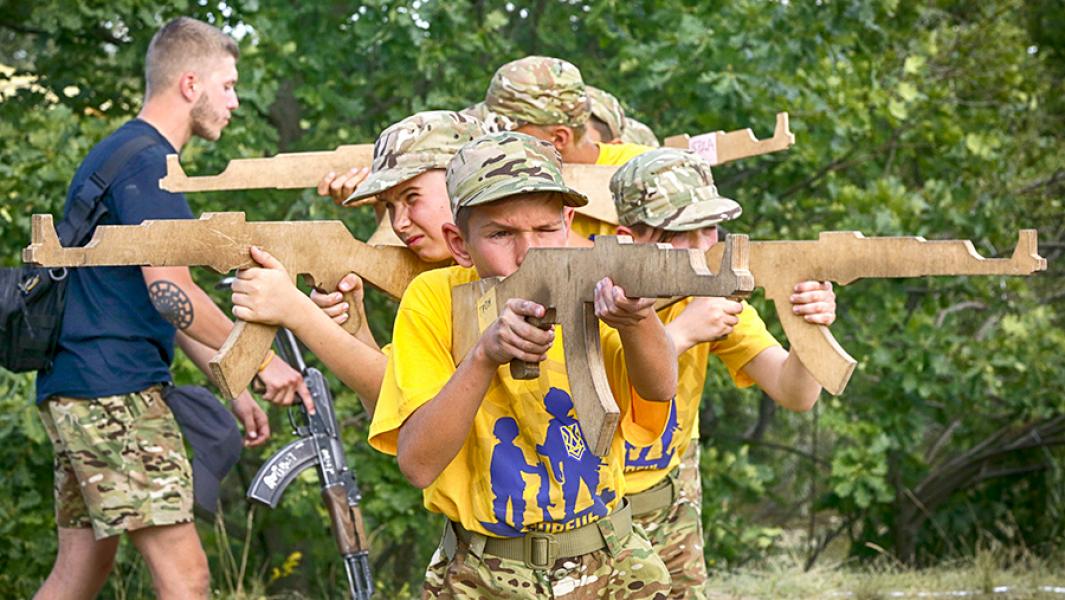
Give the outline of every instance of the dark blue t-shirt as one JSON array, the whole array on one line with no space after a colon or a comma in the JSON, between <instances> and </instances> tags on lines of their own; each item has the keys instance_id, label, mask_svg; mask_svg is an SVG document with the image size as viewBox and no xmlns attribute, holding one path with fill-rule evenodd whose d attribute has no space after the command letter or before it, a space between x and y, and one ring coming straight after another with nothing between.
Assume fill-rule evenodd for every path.
<instances>
[{"instance_id":1,"label":"dark blue t-shirt","mask_svg":"<svg viewBox=\"0 0 1065 600\"><path fill-rule=\"evenodd\" d=\"M50 370L37 372L37 403L53 395L90 398L136 392L154 384L171 381L169 366L173 356L175 329L152 305L140 267L71 268L57 354ZM147 219L185 219L194 218L184 196L159 189L159 181L165 174L165 156L177 151L152 125L137 119L128 122L93 148L78 169L71 183L64 211L69 210L73 198L83 182L129 139L146 133L159 142L135 154L118 172L103 200L109 211L100 224L136 225Z\"/></svg>"}]
</instances>

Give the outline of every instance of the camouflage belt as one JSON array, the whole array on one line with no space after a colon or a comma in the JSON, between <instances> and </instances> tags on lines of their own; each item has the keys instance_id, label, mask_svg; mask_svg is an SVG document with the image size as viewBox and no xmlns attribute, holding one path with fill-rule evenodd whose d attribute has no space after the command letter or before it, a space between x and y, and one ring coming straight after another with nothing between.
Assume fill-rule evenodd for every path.
<instances>
[{"instance_id":1,"label":"camouflage belt","mask_svg":"<svg viewBox=\"0 0 1065 600\"><path fill-rule=\"evenodd\" d=\"M510 560L521 561L529 568L544 570L550 568L557 560L574 557L605 549L614 555L632 532L632 512L627 501L621 508L595 522L562 533L530 532L515 538L493 538L467 530L457 523L446 521L441 546L449 561L455 557L459 539L469 546L471 552L478 557L483 554Z\"/></svg>"},{"instance_id":2,"label":"camouflage belt","mask_svg":"<svg viewBox=\"0 0 1065 600\"><path fill-rule=\"evenodd\" d=\"M666 478L654 486L641 492L625 495L631 504L633 517L640 517L667 507L671 506L678 496L680 487L678 480L682 467L678 465L669 472ZM681 458L682 465L685 461L691 461L696 459L698 448L698 440L693 438Z\"/></svg>"}]
</instances>

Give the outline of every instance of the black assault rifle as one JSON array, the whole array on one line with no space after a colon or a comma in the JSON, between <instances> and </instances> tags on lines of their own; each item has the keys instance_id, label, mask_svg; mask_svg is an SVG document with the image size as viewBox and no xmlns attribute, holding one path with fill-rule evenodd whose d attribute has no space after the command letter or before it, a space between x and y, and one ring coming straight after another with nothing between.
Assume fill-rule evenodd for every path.
<instances>
[{"instance_id":1,"label":"black assault rifle","mask_svg":"<svg viewBox=\"0 0 1065 600\"><path fill-rule=\"evenodd\" d=\"M275 509L288 485L304 470L313 466L317 468L322 496L330 515L334 537L344 562L351 599L356 600L369 600L373 593L373 583L368 558L368 544L360 506L361 496L354 473L346 464L331 394L320 371L305 364L294 336L288 329L279 328L275 342L279 356L302 374L313 400L316 413L310 416L301 402L296 402L302 425L296 421L297 408L289 407L288 416L298 438L287 445L268 460L257 472L247 492L247 497Z\"/></svg>"}]
</instances>

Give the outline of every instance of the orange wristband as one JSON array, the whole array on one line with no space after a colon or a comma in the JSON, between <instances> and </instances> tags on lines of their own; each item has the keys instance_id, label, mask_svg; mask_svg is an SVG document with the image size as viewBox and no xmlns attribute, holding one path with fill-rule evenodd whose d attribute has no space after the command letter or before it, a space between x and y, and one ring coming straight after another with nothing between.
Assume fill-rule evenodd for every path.
<instances>
[{"instance_id":1,"label":"orange wristband","mask_svg":"<svg viewBox=\"0 0 1065 600\"><path fill-rule=\"evenodd\" d=\"M257 370L258 374L262 372L276 356L273 350L269 350L263 361L259 366Z\"/></svg>"}]
</instances>

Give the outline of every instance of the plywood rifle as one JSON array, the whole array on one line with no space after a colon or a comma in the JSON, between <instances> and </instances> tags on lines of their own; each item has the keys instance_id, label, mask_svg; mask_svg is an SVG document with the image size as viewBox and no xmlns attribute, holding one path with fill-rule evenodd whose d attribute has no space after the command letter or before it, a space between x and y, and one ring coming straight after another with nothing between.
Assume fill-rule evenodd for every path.
<instances>
[{"instance_id":1,"label":"plywood rifle","mask_svg":"<svg viewBox=\"0 0 1065 600\"><path fill-rule=\"evenodd\" d=\"M257 266L250 254L250 246L258 246L278 258L293 279L302 274L312 286L322 290L335 290L340 280L351 271L393 298L399 298L410 281L419 273L436 266L422 262L406 248L369 245L354 238L344 224L338 221L248 222L242 212L206 213L196 220L148 220L139 225L98 226L90 242L82 247L63 247L58 240L51 215L32 215L31 244L23 250L23 262L49 267L130 266L206 266L220 273ZM209 363L217 384L226 398L233 398L249 384L272 344L277 327L238 321L226 341ZM342 326L351 333L361 326L356 310ZM348 295L345 300L355 307L354 299Z\"/></svg>"}]
</instances>

